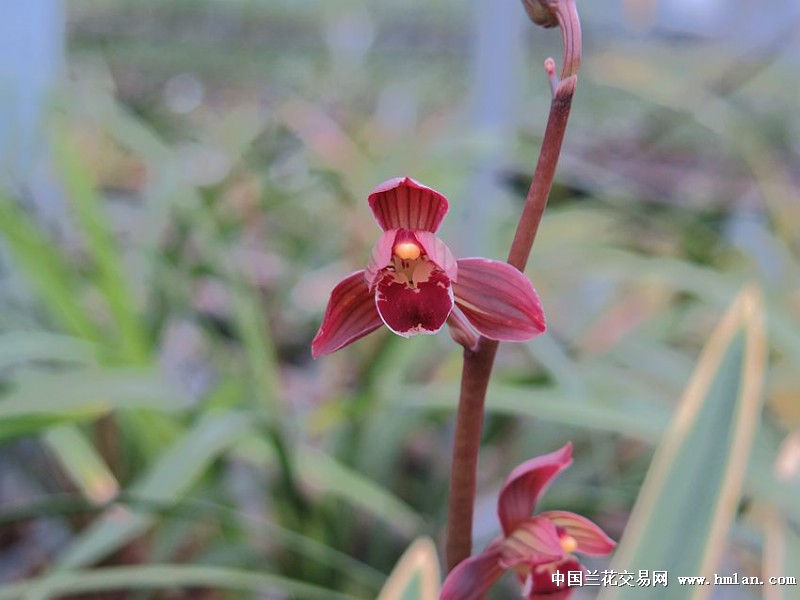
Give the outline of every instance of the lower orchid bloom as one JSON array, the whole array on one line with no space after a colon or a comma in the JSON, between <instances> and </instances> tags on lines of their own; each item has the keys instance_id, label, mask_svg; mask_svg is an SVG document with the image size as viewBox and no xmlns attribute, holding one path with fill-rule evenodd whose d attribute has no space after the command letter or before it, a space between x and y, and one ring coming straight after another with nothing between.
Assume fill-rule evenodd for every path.
<instances>
[{"instance_id":1,"label":"lower orchid bloom","mask_svg":"<svg viewBox=\"0 0 800 600\"><path fill-rule=\"evenodd\" d=\"M448 322L454 339L468 347L474 347L479 335L502 341L527 341L545 331L545 320L539 298L530 280L520 271L506 263L482 258L455 259L447 246L435 235L449 207L447 199L440 193L407 177L387 180L373 190L368 199L368 203L383 233L373 248L368 267L344 278L333 290L321 326L311 346L314 358L334 352L372 332L384 324L393 332L404 337L436 333Z\"/></svg>"},{"instance_id":2,"label":"lower orchid bloom","mask_svg":"<svg viewBox=\"0 0 800 600\"><path fill-rule=\"evenodd\" d=\"M573 590L568 585L570 572L583 574L584 568L574 556L575 552L591 556L602 556L611 552L616 544L595 523L579 515L564 511L550 511L533 515L536 504L552 480L571 464L572 445L569 443L558 451L529 460L514 469L501 489L498 501L498 510L503 536L494 541L480 554L464 560L449 575L443 585L440 600L481 600L493 584L509 569L516 573L522 587L522 596L527 600L566 600Z\"/></svg>"}]
</instances>

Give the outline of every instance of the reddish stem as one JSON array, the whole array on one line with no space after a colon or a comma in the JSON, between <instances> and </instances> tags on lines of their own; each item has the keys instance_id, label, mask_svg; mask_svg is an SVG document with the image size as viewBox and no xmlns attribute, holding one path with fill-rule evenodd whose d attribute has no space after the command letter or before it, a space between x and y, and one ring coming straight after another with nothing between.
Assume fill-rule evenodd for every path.
<instances>
[{"instance_id":1,"label":"reddish stem","mask_svg":"<svg viewBox=\"0 0 800 600\"><path fill-rule=\"evenodd\" d=\"M457 412L451 476L446 554L448 571L470 556L472 549L472 532L478 460L486 394L499 342L480 337L475 350L465 349L459 404ZM561 150L576 84L581 55L580 23L573 0L559 0L552 8L563 33L564 61L561 81L555 76L555 66L551 58L545 63L553 91L553 97L540 153L524 207L508 257L508 263L523 271L525 267L549 196Z\"/></svg>"},{"instance_id":2,"label":"reddish stem","mask_svg":"<svg viewBox=\"0 0 800 600\"><path fill-rule=\"evenodd\" d=\"M577 80L574 75L558 83L552 102L539 157L523 210L508 257L508 262L522 271L524 271L548 200L563 142Z\"/></svg>"},{"instance_id":3,"label":"reddish stem","mask_svg":"<svg viewBox=\"0 0 800 600\"><path fill-rule=\"evenodd\" d=\"M566 79L571 76L577 76L580 68L582 53L582 44L580 20L574 0L560 1L554 9L556 19L562 31L563 53L563 61L561 78Z\"/></svg>"},{"instance_id":4,"label":"reddish stem","mask_svg":"<svg viewBox=\"0 0 800 600\"><path fill-rule=\"evenodd\" d=\"M470 556L472 545L472 529L479 448L483 421L486 392L498 346L496 341L481 338L476 351L465 350L459 403L457 413L449 496L446 555L448 571Z\"/></svg>"}]
</instances>

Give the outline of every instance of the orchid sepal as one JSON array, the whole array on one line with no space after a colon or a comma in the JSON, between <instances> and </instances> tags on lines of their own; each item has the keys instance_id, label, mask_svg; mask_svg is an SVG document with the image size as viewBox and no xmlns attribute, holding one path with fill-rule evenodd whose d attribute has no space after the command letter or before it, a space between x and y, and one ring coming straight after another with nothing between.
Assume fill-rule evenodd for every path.
<instances>
[{"instance_id":1,"label":"orchid sepal","mask_svg":"<svg viewBox=\"0 0 800 600\"><path fill-rule=\"evenodd\" d=\"M386 181L374 188L368 197L368 203L379 226L385 231L392 229L403 229L436 232L449 209L449 203L444 195L408 177L397 177Z\"/></svg>"},{"instance_id":2,"label":"orchid sepal","mask_svg":"<svg viewBox=\"0 0 800 600\"><path fill-rule=\"evenodd\" d=\"M466 317L479 333L487 338L500 341L527 341L545 332L546 322L540 299L530 280L521 272L507 263L483 258L466 258L457 260L459 277L453 284L456 301Z\"/></svg>"},{"instance_id":3,"label":"orchid sepal","mask_svg":"<svg viewBox=\"0 0 800 600\"><path fill-rule=\"evenodd\" d=\"M364 280L364 270L353 272L336 285L333 291L320 327L312 343L312 356L316 358L334 352L379 328L383 323L379 315L371 294Z\"/></svg>"},{"instance_id":4,"label":"orchid sepal","mask_svg":"<svg viewBox=\"0 0 800 600\"><path fill-rule=\"evenodd\" d=\"M568 443L557 451L531 459L517 466L507 478L500 492L498 500L498 515L505 535L509 535L519 524L529 518L541 496L556 476L569 467L572 461L572 444Z\"/></svg>"}]
</instances>

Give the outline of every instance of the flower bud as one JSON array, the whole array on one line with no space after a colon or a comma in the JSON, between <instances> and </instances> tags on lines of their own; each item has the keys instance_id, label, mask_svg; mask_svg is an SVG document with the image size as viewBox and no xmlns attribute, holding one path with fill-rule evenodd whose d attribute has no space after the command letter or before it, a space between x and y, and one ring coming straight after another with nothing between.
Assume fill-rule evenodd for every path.
<instances>
[{"instance_id":1,"label":"flower bud","mask_svg":"<svg viewBox=\"0 0 800 600\"><path fill-rule=\"evenodd\" d=\"M547 28L551 28L558 25L558 21L556 15L555 4L557 4L557 0L522 0L523 5L530 19L536 24Z\"/></svg>"}]
</instances>

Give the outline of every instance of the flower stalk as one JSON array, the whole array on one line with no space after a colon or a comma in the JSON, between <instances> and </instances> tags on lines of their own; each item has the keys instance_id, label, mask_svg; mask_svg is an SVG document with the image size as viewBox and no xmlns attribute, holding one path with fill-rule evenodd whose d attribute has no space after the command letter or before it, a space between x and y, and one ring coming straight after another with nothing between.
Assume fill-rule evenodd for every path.
<instances>
[{"instance_id":1,"label":"flower stalk","mask_svg":"<svg viewBox=\"0 0 800 600\"><path fill-rule=\"evenodd\" d=\"M581 33L578 15L574 0L523 0L524 7L535 23L548 27L558 24L562 29L563 59L561 78L556 75L555 63L551 57L544 64L549 79L552 93L551 106L539 156L523 210L508 257L507 262L521 271L525 269L551 190L565 134L581 60ZM449 572L470 556L472 549L472 527L476 487L476 477L486 394L499 342L481 337L473 348L465 348L460 396L457 412L450 485L446 550L447 567Z\"/></svg>"}]
</instances>

